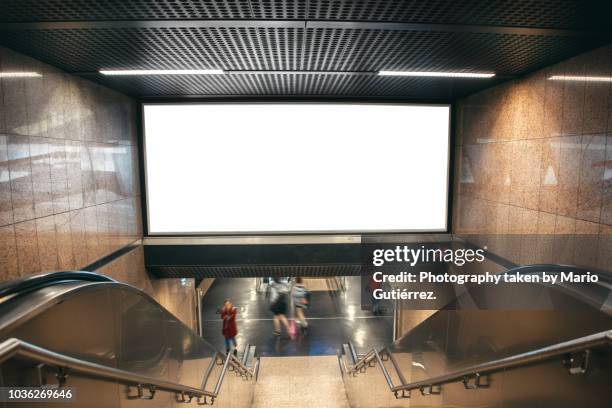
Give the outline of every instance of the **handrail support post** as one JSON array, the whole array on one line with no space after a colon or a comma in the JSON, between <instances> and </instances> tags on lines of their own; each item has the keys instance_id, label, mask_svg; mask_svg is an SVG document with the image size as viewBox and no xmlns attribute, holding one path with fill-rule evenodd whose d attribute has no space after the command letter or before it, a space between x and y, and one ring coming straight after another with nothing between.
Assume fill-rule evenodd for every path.
<instances>
[{"instance_id":1,"label":"handrail support post","mask_svg":"<svg viewBox=\"0 0 612 408\"><path fill-rule=\"evenodd\" d=\"M567 369L570 375L577 375L584 374L588 371L589 367L591 354L591 350L587 349L580 353L580 358L575 354L571 353L567 354L563 361L564 365Z\"/></svg>"}]
</instances>

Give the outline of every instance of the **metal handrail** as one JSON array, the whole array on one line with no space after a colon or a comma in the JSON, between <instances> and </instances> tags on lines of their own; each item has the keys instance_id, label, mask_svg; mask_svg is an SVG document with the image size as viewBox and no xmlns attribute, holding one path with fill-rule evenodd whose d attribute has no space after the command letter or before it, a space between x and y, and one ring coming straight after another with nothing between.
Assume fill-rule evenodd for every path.
<instances>
[{"instance_id":1,"label":"metal handrail","mask_svg":"<svg viewBox=\"0 0 612 408\"><path fill-rule=\"evenodd\" d=\"M72 357L43 348L15 338L10 338L0 344L0 364L13 357L21 357L51 366L55 366L64 373L68 370L85 375L118 382L130 386L136 386L138 390L138 398L143 398L142 389L148 389L150 394L146 399L152 399L156 391L160 390L174 393L181 397L181 401L191 401L195 396L199 403L200 398L204 398L204 404L207 398L211 398L212 403L217 398L225 375L230 365L236 369L244 376L256 377L255 370L251 371L232 355L228 356L225 360L222 371L212 392L173 382L161 380L131 372L103 365ZM219 355L215 354L214 359Z\"/></svg>"},{"instance_id":2,"label":"metal handrail","mask_svg":"<svg viewBox=\"0 0 612 408\"><path fill-rule=\"evenodd\" d=\"M409 390L420 389L424 387L436 386L459 381L465 381L466 378L481 376L504 370L512 369L546 361L556 357L601 346L612 345L612 330L606 331L575 339L527 352L481 364L476 365L448 374L396 387L393 391Z\"/></svg>"},{"instance_id":3,"label":"metal handrail","mask_svg":"<svg viewBox=\"0 0 612 408\"><path fill-rule=\"evenodd\" d=\"M92 272L82 271L61 271L57 272L49 272L25 277L13 280L0 284L0 304L8 301L18 296L26 294L44 287L51 286L59 283L72 282L116 282L115 280L107 276Z\"/></svg>"},{"instance_id":4,"label":"metal handrail","mask_svg":"<svg viewBox=\"0 0 612 408\"><path fill-rule=\"evenodd\" d=\"M406 383L392 354L387 348L385 350L393 364L402 384L398 386L394 385L379 353L376 349L372 349L359 362L349 369L344 368L347 373L355 373L374 357L382 371L390 390L395 394L396 398L409 397L412 390L420 390L424 395L440 393L442 385L455 382L463 382L466 389L471 389L486 386L480 382L481 378L485 377L493 373L539 363L561 356L571 356L575 352L585 351L586 355L584 365L588 361L589 349L604 346L612 346L612 329L590 335L504 358L468 367L451 373L414 382ZM572 374L586 372L587 366L572 367L573 358L566 360L566 366ZM473 379L475 383L469 383Z\"/></svg>"}]
</instances>

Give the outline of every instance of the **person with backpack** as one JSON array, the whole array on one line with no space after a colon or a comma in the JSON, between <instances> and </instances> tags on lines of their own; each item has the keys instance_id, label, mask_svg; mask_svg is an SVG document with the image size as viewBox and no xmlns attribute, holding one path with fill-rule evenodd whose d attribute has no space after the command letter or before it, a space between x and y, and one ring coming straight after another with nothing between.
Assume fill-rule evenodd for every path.
<instances>
[{"instance_id":1,"label":"person with backpack","mask_svg":"<svg viewBox=\"0 0 612 408\"><path fill-rule=\"evenodd\" d=\"M221 318L223 322L222 329L222 333L225 339L226 350L226 354L229 355L232 350L232 344L233 346L233 353L235 357L237 354L237 343L235 338L237 334L237 323L236 325L237 308L235 308L229 299L226 299L220 312Z\"/></svg>"},{"instance_id":2,"label":"person with backpack","mask_svg":"<svg viewBox=\"0 0 612 408\"><path fill-rule=\"evenodd\" d=\"M297 277L294 289L293 295L295 311L296 318L296 322L299 326L303 335L305 333L308 327L308 323L305 317L305 311L308 307L310 303L310 293L305 286L301 277Z\"/></svg>"},{"instance_id":3,"label":"person with backpack","mask_svg":"<svg viewBox=\"0 0 612 408\"><path fill-rule=\"evenodd\" d=\"M288 307L288 297L289 289L286 284L276 277L272 281L270 287L270 309L274 316L273 318L274 328L274 336L281 336L281 323L285 328L291 338L291 333L288 321L286 316Z\"/></svg>"}]
</instances>

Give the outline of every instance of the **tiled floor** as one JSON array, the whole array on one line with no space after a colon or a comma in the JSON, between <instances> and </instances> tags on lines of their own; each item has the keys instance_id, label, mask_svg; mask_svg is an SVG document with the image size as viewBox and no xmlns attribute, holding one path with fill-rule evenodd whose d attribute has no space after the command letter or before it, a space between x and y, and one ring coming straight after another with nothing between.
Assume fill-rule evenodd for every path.
<instances>
[{"instance_id":1,"label":"tiled floor","mask_svg":"<svg viewBox=\"0 0 612 408\"><path fill-rule=\"evenodd\" d=\"M255 390L253 408L263 407L290 408L297 407L310 408L348 408L349 406L344 385L336 356L317 356L315 357L286 357L282 358L266 357L261 359L259 378Z\"/></svg>"},{"instance_id":2,"label":"tiled floor","mask_svg":"<svg viewBox=\"0 0 612 408\"><path fill-rule=\"evenodd\" d=\"M305 335L299 335L293 340L287 336L275 337L272 332L273 323L269 305L264 293L256 291L255 279L245 278L217 279L204 298L202 304L204 337L220 350L224 350L224 342L221 332L221 321L216 311L226 298L230 298L239 310L238 328L239 332L237 338L240 350L248 343L257 345L257 354L261 356L295 356L318 355L338 355L342 344L351 340L359 352L364 352L373 347L381 347L392 342L392 317L389 310L387 315L378 317L360 309L360 277L346 277L346 292L318 290L311 291L311 306L307 312L309 323L309 332Z\"/></svg>"}]
</instances>

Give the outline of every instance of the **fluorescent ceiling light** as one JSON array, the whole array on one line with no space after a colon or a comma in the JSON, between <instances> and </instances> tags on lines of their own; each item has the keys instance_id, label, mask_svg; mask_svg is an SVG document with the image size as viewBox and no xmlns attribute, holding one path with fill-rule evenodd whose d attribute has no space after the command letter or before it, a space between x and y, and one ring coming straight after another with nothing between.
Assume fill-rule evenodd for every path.
<instances>
[{"instance_id":1,"label":"fluorescent ceiling light","mask_svg":"<svg viewBox=\"0 0 612 408\"><path fill-rule=\"evenodd\" d=\"M126 76L131 75L200 75L223 74L225 71L218 69L190 69L188 70L100 70L99 72L104 75Z\"/></svg>"},{"instance_id":2,"label":"fluorescent ceiling light","mask_svg":"<svg viewBox=\"0 0 612 408\"><path fill-rule=\"evenodd\" d=\"M599 82L612 82L612 78L608 76L569 76L559 75L555 75L548 78L549 80L568 81L578 81Z\"/></svg>"},{"instance_id":3,"label":"fluorescent ceiling light","mask_svg":"<svg viewBox=\"0 0 612 408\"><path fill-rule=\"evenodd\" d=\"M440 77L463 78L490 78L496 75L493 73L481 73L459 72L448 72L426 71L379 71L378 74L385 76L398 76L421 77Z\"/></svg>"},{"instance_id":4,"label":"fluorescent ceiling light","mask_svg":"<svg viewBox=\"0 0 612 408\"><path fill-rule=\"evenodd\" d=\"M0 78L11 78L30 77L42 77L42 75L36 72L0 72Z\"/></svg>"}]
</instances>

